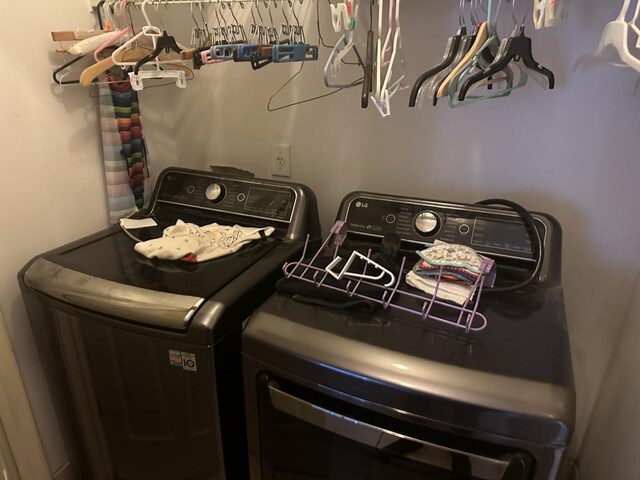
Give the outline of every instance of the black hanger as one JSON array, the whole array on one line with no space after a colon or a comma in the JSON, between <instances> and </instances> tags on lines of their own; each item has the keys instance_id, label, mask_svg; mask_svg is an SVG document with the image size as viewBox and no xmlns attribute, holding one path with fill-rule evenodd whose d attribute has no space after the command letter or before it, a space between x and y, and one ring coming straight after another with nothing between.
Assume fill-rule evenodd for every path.
<instances>
[{"instance_id":1,"label":"black hanger","mask_svg":"<svg viewBox=\"0 0 640 480\"><path fill-rule=\"evenodd\" d=\"M83 56L76 57L68 61L59 67L55 69L52 73L52 78L55 83L59 85L67 85L78 84L80 83L79 79L69 80L63 80L58 78L59 74L71 66L83 59L87 57L87 55L81 55ZM107 46L104 51L112 51L117 47L113 46Z\"/></svg>"},{"instance_id":2,"label":"black hanger","mask_svg":"<svg viewBox=\"0 0 640 480\"><path fill-rule=\"evenodd\" d=\"M52 74L53 81L58 85L62 85L79 84L79 79L71 80L62 80L58 78L58 74L65 70L77 62L83 59L86 55L81 56L72 59L61 66L55 69Z\"/></svg>"},{"instance_id":3,"label":"black hanger","mask_svg":"<svg viewBox=\"0 0 640 480\"><path fill-rule=\"evenodd\" d=\"M518 35L514 35L508 39L505 47L500 49L505 53L499 52L494 61L483 71L473 75L466 80L462 85L459 91L458 100L463 101L472 85L482 80L492 76L506 68L511 61L522 61L526 67L545 76L548 80L549 85L549 89L553 89L555 84L555 80L553 72L537 63L534 59L532 53L532 47L531 38L524 36L524 26L516 27L519 31Z\"/></svg>"},{"instance_id":4,"label":"black hanger","mask_svg":"<svg viewBox=\"0 0 640 480\"><path fill-rule=\"evenodd\" d=\"M495 55L491 51L490 47L482 50L480 55L486 66L490 65L495 59ZM473 44L477 36L477 32L470 35L469 42L467 45L470 48ZM446 79L446 77L435 86L434 91L438 92L442 84ZM438 97L434 94L432 101L432 105L436 106L438 101ZM488 89L492 89L491 83L488 87Z\"/></svg>"},{"instance_id":5,"label":"black hanger","mask_svg":"<svg viewBox=\"0 0 640 480\"><path fill-rule=\"evenodd\" d=\"M258 45L257 50L251 54L251 66L253 70L257 70L264 67L269 64L273 62L273 44L266 44L264 45Z\"/></svg>"},{"instance_id":6,"label":"black hanger","mask_svg":"<svg viewBox=\"0 0 640 480\"><path fill-rule=\"evenodd\" d=\"M102 8L106 0L100 0L96 5L96 12L98 20L98 22L100 30L104 30L104 24L102 16Z\"/></svg>"},{"instance_id":7,"label":"black hanger","mask_svg":"<svg viewBox=\"0 0 640 480\"><path fill-rule=\"evenodd\" d=\"M193 67L195 70L199 70L204 64L201 57L201 53L210 49L210 47L199 47L194 50L192 62L193 63Z\"/></svg>"},{"instance_id":8,"label":"black hanger","mask_svg":"<svg viewBox=\"0 0 640 480\"><path fill-rule=\"evenodd\" d=\"M364 75L361 99L361 108L368 108L369 95L372 91L373 73L373 66L374 32L370 29L367 34L367 39L366 54L364 68Z\"/></svg>"},{"instance_id":9,"label":"black hanger","mask_svg":"<svg viewBox=\"0 0 640 480\"><path fill-rule=\"evenodd\" d=\"M163 31L163 35L158 38L156 42L156 46L153 52L139 60L134 67L134 74L138 74L140 67L149 62L157 58L161 54L163 50L168 53L172 50L177 53L181 53L182 49L178 46L174 37L168 35L166 31Z\"/></svg>"},{"instance_id":10,"label":"black hanger","mask_svg":"<svg viewBox=\"0 0 640 480\"><path fill-rule=\"evenodd\" d=\"M459 49L462 38L466 33L466 27L462 26L455 35L449 38L445 52L447 52L443 61L443 62L424 73L418 77L411 90L409 102L409 107L415 107L419 91L421 87L427 80L445 69L451 65Z\"/></svg>"}]
</instances>

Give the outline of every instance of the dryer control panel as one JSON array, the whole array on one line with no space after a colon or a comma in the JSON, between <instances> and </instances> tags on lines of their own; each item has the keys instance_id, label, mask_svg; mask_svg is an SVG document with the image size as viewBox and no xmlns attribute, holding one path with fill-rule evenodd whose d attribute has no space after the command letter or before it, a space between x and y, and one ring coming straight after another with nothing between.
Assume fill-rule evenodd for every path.
<instances>
[{"instance_id":1,"label":"dryer control panel","mask_svg":"<svg viewBox=\"0 0 640 480\"><path fill-rule=\"evenodd\" d=\"M341 218L345 220L349 232L381 238L389 232L395 233L406 242L415 243L417 249L422 245L439 240L449 243L464 244L484 253L525 260L533 260L531 238L524 223L516 213L504 209L470 205L418 200L362 194L356 194L342 205ZM546 234L546 224L534 215L534 219L544 241Z\"/></svg>"},{"instance_id":2,"label":"dryer control panel","mask_svg":"<svg viewBox=\"0 0 640 480\"><path fill-rule=\"evenodd\" d=\"M291 222L297 198L297 193L295 189L288 186L257 179L247 179L233 178L179 171L173 171L168 173L161 178L156 197L156 201L225 213L282 222Z\"/></svg>"}]
</instances>

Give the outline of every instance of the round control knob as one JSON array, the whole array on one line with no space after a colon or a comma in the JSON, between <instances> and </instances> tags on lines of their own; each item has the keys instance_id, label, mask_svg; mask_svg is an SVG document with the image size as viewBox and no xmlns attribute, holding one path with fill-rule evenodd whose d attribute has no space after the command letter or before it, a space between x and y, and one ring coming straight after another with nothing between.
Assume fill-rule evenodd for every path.
<instances>
[{"instance_id":1,"label":"round control knob","mask_svg":"<svg viewBox=\"0 0 640 480\"><path fill-rule=\"evenodd\" d=\"M221 201L224 195L224 187L217 183L212 183L206 188L205 195L208 200L215 203Z\"/></svg>"},{"instance_id":2,"label":"round control knob","mask_svg":"<svg viewBox=\"0 0 640 480\"><path fill-rule=\"evenodd\" d=\"M425 235L429 235L435 232L437 228L439 223L439 219L437 215L430 211L423 211L417 215L414 221L414 225L418 233Z\"/></svg>"}]
</instances>

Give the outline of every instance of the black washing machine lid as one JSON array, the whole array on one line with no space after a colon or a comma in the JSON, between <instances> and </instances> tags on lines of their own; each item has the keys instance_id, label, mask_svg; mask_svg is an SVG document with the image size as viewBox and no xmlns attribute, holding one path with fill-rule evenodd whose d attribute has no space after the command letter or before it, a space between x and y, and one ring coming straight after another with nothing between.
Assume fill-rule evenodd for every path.
<instances>
[{"instance_id":1,"label":"black washing machine lid","mask_svg":"<svg viewBox=\"0 0 640 480\"><path fill-rule=\"evenodd\" d=\"M197 308L262 259L279 244L280 240L273 238L257 240L244 246L236 253L206 262L194 264L182 261L150 260L134 251L135 242L118 228L113 228L65 248L59 249L36 260L25 272L25 283L32 288L53 297L91 310L148 324L175 329L184 329ZM145 239L161 236L162 227L144 233Z\"/></svg>"},{"instance_id":2,"label":"black washing machine lid","mask_svg":"<svg viewBox=\"0 0 640 480\"><path fill-rule=\"evenodd\" d=\"M49 259L65 267L90 275L118 283L161 292L200 297L208 299L270 251L278 244L278 240L270 239L258 240L246 245L234 254L201 263L191 263L178 260L174 261L149 259L134 251L135 242L121 231L116 231L83 245L60 253Z\"/></svg>"}]
</instances>

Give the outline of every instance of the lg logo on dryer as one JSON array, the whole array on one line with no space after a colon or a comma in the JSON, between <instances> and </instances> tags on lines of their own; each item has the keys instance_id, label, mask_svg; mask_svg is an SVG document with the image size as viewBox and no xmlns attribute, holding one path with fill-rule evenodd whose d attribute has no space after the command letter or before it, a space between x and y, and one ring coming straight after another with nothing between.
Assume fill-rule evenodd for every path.
<instances>
[{"instance_id":1,"label":"lg logo on dryer","mask_svg":"<svg viewBox=\"0 0 640 480\"><path fill-rule=\"evenodd\" d=\"M182 352L178 350L168 349L170 365L176 367L180 367L184 370L189 371L197 371L197 364L195 354L186 352Z\"/></svg>"},{"instance_id":2,"label":"lg logo on dryer","mask_svg":"<svg viewBox=\"0 0 640 480\"><path fill-rule=\"evenodd\" d=\"M366 202L357 201L355 204L356 207L359 208L368 208L369 206L370 205Z\"/></svg>"}]
</instances>

